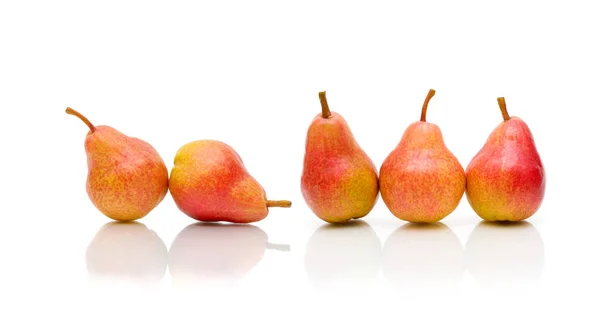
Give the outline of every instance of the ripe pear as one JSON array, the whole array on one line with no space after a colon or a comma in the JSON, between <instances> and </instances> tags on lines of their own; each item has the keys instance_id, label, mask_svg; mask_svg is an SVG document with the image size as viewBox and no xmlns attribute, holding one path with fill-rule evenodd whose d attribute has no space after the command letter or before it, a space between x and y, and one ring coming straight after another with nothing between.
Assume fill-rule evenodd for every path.
<instances>
[{"instance_id":1,"label":"ripe pear","mask_svg":"<svg viewBox=\"0 0 600 335\"><path fill-rule=\"evenodd\" d=\"M319 97L323 111L314 118L308 130L305 146L305 152L303 170L301 180L301 187L303 196L310 209L321 219L330 223L339 223L366 216L372 209L377 201L379 189L377 171L373 163L356 141L345 119L337 113L330 111L326 98L325 92L320 92Z\"/></svg>"},{"instance_id":2,"label":"ripe pear","mask_svg":"<svg viewBox=\"0 0 600 335\"><path fill-rule=\"evenodd\" d=\"M198 140L187 144L181 147L176 154L169 184L170 193L179 209L188 216L200 221L223 221L237 223L248 223L262 220L267 216L269 207L290 207L292 202L285 200L276 201L267 200L265 190L248 172L237 152L230 146L222 142L214 140Z\"/></svg>"},{"instance_id":3,"label":"ripe pear","mask_svg":"<svg viewBox=\"0 0 600 335\"><path fill-rule=\"evenodd\" d=\"M84 116L71 108L67 108L65 113L77 116L90 128L85 140L85 148L87 156L88 173L87 180L87 192L93 204L106 216L116 221L130 221L144 217L163 200L168 190L168 171L164 162L156 150L148 143L137 138L127 136L113 128L109 126L95 126Z\"/></svg>"},{"instance_id":4,"label":"ripe pear","mask_svg":"<svg viewBox=\"0 0 600 335\"><path fill-rule=\"evenodd\" d=\"M435 90L431 89L428 94L423 105L420 120L409 125L405 131L398 145L388 156L384 161L380 170L380 185L382 197L386 205L393 215L405 221L431 223L439 221L455 210L463 195L465 188L465 175L464 170L458 160L445 145L440 128L436 125L426 121L426 114L429 101L435 94Z\"/></svg>"},{"instance_id":5,"label":"ripe pear","mask_svg":"<svg viewBox=\"0 0 600 335\"><path fill-rule=\"evenodd\" d=\"M527 219L531 216L540 208L545 192L545 171L532 134L526 123L518 117L512 117L508 114L504 97L497 98L504 121L495 128L488 138L485 144L470 162L466 170L467 182L466 193L468 201L475 212L483 219L489 221L518 221Z\"/></svg>"}]
</instances>

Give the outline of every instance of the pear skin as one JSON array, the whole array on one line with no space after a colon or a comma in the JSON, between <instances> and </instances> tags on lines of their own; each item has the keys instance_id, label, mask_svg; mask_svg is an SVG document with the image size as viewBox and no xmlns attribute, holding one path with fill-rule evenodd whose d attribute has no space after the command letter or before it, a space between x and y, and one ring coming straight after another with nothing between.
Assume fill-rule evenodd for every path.
<instances>
[{"instance_id":1,"label":"pear skin","mask_svg":"<svg viewBox=\"0 0 600 335\"><path fill-rule=\"evenodd\" d=\"M410 124L405 131L398 145L388 156L384 161L380 170L380 184L382 199L392 214L402 220L413 222L433 223L443 219L456 209L464 193L466 180L464 170L458 160L445 145L440 128L436 125L426 121L426 113L429 100L435 95L435 90L430 90L422 109L421 120Z\"/></svg>"},{"instance_id":2,"label":"pear skin","mask_svg":"<svg viewBox=\"0 0 600 335\"><path fill-rule=\"evenodd\" d=\"M516 221L525 220L537 212L541 205L545 191L545 171L532 134L526 123L521 118L509 116L504 98L500 97L498 101L504 121L494 129L484 145L471 161L466 169L467 181L466 193L468 201L475 212L483 219L489 221Z\"/></svg>"},{"instance_id":3,"label":"pear skin","mask_svg":"<svg viewBox=\"0 0 600 335\"><path fill-rule=\"evenodd\" d=\"M179 209L188 216L200 221L221 221L237 223L248 223L262 220L267 216L269 207L290 207L292 202L285 200L277 201L267 200L263 187L249 174L237 152L231 147L223 142L212 140L199 140L187 144L181 147L176 154L169 184L170 193Z\"/></svg>"},{"instance_id":4,"label":"pear skin","mask_svg":"<svg viewBox=\"0 0 600 335\"><path fill-rule=\"evenodd\" d=\"M113 128L108 126L95 126L84 116L71 108L67 108L66 112L81 119L90 129L85 140L85 148L87 156L88 174L86 187L89 198L98 210L111 219L119 221L131 221L144 217L164 199L168 190L168 171L164 162L156 150L148 143L137 138L127 136Z\"/></svg>"},{"instance_id":5,"label":"pear skin","mask_svg":"<svg viewBox=\"0 0 600 335\"><path fill-rule=\"evenodd\" d=\"M377 201L379 189L377 171L373 163L356 141L347 123L341 115L330 111L326 99L325 92L320 92L319 96L322 107L322 112L314 118L308 130L305 147L304 165L301 180L301 187L303 196L310 209L320 218L326 222L333 223L345 222L366 216L372 209Z\"/></svg>"}]
</instances>

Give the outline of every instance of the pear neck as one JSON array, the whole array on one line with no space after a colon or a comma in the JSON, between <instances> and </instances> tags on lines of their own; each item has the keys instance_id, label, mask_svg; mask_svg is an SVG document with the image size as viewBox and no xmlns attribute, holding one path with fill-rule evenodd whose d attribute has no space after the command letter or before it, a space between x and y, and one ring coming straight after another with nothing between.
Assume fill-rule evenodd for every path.
<instances>
[{"instance_id":1,"label":"pear neck","mask_svg":"<svg viewBox=\"0 0 600 335\"><path fill-rule=\"evenodd\" d=\"M338 153L350 151L356 144L352 133L342 116L339 115L334 118L328 119L324 119L320 117L316 117L308 130L306 146L311 148L310 152L314 153L318 152L318 155L323 155L327 156L331 152L338 152Z\"/></svg>"},{"instance_id":2,"label":"pear neck","mask_svg":"<svg viewBox=\"0 0 600 335\"><path fill-rule=\"evenodd\" d=\"M426 122L415 122L407 128L400 142L400 146L410 150L433 149L437 148L441 145L444 146L443 138L440 130L438 126L434 124Z\"/></svg>"}]
</instances>

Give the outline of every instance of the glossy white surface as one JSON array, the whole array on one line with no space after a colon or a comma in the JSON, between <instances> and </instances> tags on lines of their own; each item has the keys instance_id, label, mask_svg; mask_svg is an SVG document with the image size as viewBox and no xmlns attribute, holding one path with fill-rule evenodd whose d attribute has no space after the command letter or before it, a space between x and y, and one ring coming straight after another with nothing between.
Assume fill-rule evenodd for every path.
<instances>
[{"instance_id":1,"label":"glossy white surface","mask_svg":"<svg viewBox=\"0 0 600 335\"><path fill-rule=\"evenodd\" d=\"M77 1L0 2L0 121L2 220L0 227L0 334L70 332L81 334L208 333L405 333L534 334L552 331L573 334L598 334L597 314L600 289L597 158L600 72L596 33L600 28L592 2L420 1L415 4L395 4L378 1L356 3L321 1L286 2L262 1L177 2L105 1L94 5ZM465 201L440 224L424 227L395 220L381 200L363 221L344 228L332 228L317 220L305 205L299 189L306 128L319 110L317 91L327 90L330 107L345 117L359 143L378 167L397 143L408 123L418 120L421 106L429 87L438 90L429 107L428 120L440 126L447 145L465 167L501 119L495 98L505 95L509 112L524 119L532 130L547 173L546 197L540 210L525 223L504 227L482 223ZM292 209L273 209L267 219L247 228L200 226L177 210L170 196L137 225L113 224L93 207L85 193L86 161L83 145L86 129L80 121L63 113L69 105L99 124L106 124L152 143L171 169L173 156L182 144L201 138L221 139L234 147L270 198L293 200Z\"/></svg>"}]
</instances>

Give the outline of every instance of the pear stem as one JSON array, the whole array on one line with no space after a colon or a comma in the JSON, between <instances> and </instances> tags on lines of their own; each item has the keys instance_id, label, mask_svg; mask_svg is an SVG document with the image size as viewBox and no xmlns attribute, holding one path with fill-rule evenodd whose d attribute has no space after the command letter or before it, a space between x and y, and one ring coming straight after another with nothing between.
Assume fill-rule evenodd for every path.
<instances>
[{"instance_id":1,"label":"pear stem","mask_svg":"<svg viewBox=\"0 0 600 335\"><path fill-rule=\"evenodd\" d=\"M279 244L267 242L266 247L266 249L272 250L283 251L290 251L290 245L286 244Z\"/></svg>"},{"instance_id":2,"label":"pear stem","mask_svg":"<svg viewBox=\"0 0 600 335\"><path fill-rule=\"evenodd\" d=\"M66 113L77 117L83 121L89 128L92 133L96 131L96 127L84 116L80 113L73 109L69 107L66 108Z\"/></svg>"},{"instance_id":3,"label":"pear stem","mask_svg":"<svg viewBox=\"0 0 600 335\"><path fill-rule=\"evenodd\" d=\"M266 202L266 206L269 207L282 207L287 208L291 207L292 204L291 201L285 200L267 200Z\"/></svg>"},{"instance_id":4,"label":"pear stem","mask_svg":"<svg viewBox=\"0 0 600 335\"><path fill-rule=\"evenodd\" d=\"M319 93L319 97L322 108L322 117L324 118L328 118L331 116L331 112L327 102L326 96L326 92L324 91L320 92Z\"/></svg>"},{"instance_id":5,"label":"pear stem","mask_svg":"<svg viewBox=\"0 0 600 335\"><path fill-rule=\"evenodd\" d=\"M510 120L510 115L508 114L506 105L505 98L503 97L498 97L497 99L504 121L506 121Z\"/></svg>"},{"instance_id":6,"label":"pear stem","mask_svg":"<svg viewBox=\"0 0 600 335\"><path fill-rule=\"evenodd\" d=\"M429 102L436 92L434 89L430 89L427 96L426 96L422 109L420 121L425 122L426 122L426 114Z\"/></svg>"}]
</instances>

